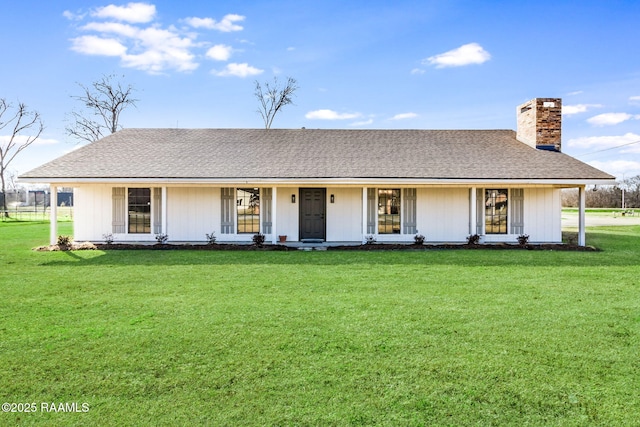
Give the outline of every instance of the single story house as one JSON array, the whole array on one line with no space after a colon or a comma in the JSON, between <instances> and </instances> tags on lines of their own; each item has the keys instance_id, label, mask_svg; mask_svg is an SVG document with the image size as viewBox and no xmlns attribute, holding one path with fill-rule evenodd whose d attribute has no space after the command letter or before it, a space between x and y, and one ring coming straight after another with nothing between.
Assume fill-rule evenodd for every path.
<instances>
[{"instance_id":1,"label":"single story house","mask_svg":"<svg viewBox=\"0 0 640 427\"><path fill-rule=\"evenodd\" d=\"M108 234L117 242L155 242L155 235L166 234L169 242L203 242L212 231L220 242L251 242L256 232L266 235L266 241L276 243L281 235L292 241L362 242L371 236L379 242L412 242L417 233L424 235L427 242L465 242L468 236L478 234L483 242L516 242L518 235L529 234L529 242L561 243L561 189L580 188L580 211L579 244L585 245L584 194L585 185L614 184L614 177L561 152L561 99L537 98L517 107L518 130L340 130L302 129L124 129L21 175L21 181L50 184L52 197L59 187L74 187L74 240L102 242ZM56 239L56 221L51 222L52 245ZM51 216L55 218L57 204L52 202Z\"/></svg>"}]
</instances>

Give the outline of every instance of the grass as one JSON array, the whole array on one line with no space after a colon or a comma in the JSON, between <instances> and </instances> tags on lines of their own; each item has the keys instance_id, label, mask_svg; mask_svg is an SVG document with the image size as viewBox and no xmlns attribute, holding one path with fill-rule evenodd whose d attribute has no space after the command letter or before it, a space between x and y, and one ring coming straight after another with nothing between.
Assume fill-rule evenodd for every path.
<instances>
[{"instance_id":1,"label":"grass","mask_svg":"<svg viewBox=\"0 0 640 427\"><path fill-rule=\"evenodd\" d=\"M551 426L636 425L640 411L640 279L637 266L639 227L589 228L588 243L604 249L600 252L505 251L349 252L257 252L133 251L34 252L29 249L47 241L48 223L4 223L0 225L0 393L4 402L88 402L90 409L87 413L1 413L0 425L132 425L546 425ZM71 223L61 223L59 234L71 234Z\"/></svg>"}]
</instances>

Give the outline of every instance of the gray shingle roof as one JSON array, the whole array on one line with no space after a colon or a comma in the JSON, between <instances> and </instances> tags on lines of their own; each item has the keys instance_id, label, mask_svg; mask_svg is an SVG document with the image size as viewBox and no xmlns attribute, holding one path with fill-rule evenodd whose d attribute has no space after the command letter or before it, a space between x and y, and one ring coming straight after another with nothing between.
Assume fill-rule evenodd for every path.
<instances>
[{"instance_id":1,"label":"gray shingle roof","mask_svg":"<svg viewBox=\"0 0 640 427\"><path fill-rule=\"evenodd\" d=\"M466 179L558 179L606 180L614 177L564 154L534 149L516 140L513 130L362 130L260 129L125 129L54 160L22 175L22 179L109 179L113 178L176 179L272 178L276 179L355 178Z\"/></svg>"}]
</instances>

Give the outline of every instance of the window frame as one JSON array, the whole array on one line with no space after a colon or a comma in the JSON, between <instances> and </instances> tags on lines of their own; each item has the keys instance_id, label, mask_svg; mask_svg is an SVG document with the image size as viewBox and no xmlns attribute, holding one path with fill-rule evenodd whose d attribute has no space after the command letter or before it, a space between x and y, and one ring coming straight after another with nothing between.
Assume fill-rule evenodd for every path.
<instances>
[{"instance_id":1,"label":"window frame","mask_svg":"<svg viewBox=\"0 0 640 427\"><path fill-rule=\"evenodd\" d=\"M384 236L391 235L402 235L402 188L376 188L376 205L377 209L376 214L376 234ZM390 200L391 204L390 205L384 204L389 207L390 212L395 208L397 208L397 213L380 213L381 208L383 207L381 199L385 201ZM397 216L397 233L394 228L396 224L392 218ZM383 192L388 192L388 197L380 198ZM381 225L381 217L384 217L384 224ZM396 196L396 203L392 202ZM389 226L388 222L390 217L391 221Z\"/></svg>"},{"instance_id":2,"label":"window frame","mask_svg":"<svg viewBox=\"0 0 640 427\"><path fill-rule=\"evenodd\" d=\"M126 187L126 226L125 230L127 235L151 235L153 231L153 221L154 209L152 201L153 201L153 189L150 187ZM132 215L131 206L131 197L130 192L133 190L144 190L148 191L148 200L147 204L148 208L148 215L145 219L145 212L143 212L143 222L142 227L143 231L139 231L137 223L134 232L131 228L132 224L131 219ZM148 231L144 231L147 225L147 218L148 220ZM134 206L145 206L142 204L138 203Z\"/></svg>"},{"instance_id":3,"label":"window frame","mask_svg":"<svg viewBox=\"0 0 640 427\"><path fill-rule=\"evenodd\" d=\"M511 195L511 188L485 188L483 192L483 230L485 235L510 235L511 217L511 205L510 201ZM497 214L487 215L487 211L491 208L495 210L499 204L504 204L506 208L506 214ZM494 231L496 226L491 225L491 231L489 231L488 220L498 218L497 231ZM499 201L502 194L506 194L506 200L503 202ZM491 199L492 201L493 207L488 204ZM494 192L494 194L490 196L489 192ZM504 221L500 220L504 217ZM494 220L490 223L493 224Z\"/></svg>"},{"instance_id":4,"label":"window frame","mask_svg":"<svg viewBox=\"0 0 640 427\"><path fill-rule=\"evenodd\" d=\"M262 220L261 203L262 196L261 193L261 188L255 187L239 187L235 189L235 229L237 235L253 235L261 233L261 218ZM251 227L247 232L247 218L251 216ZM250 214L245 213L250 209L254 209L254 212ZM249 196L242 195L242 198L239 192L248 193ZM240 208L244 208L245 212L241 215ZM255 212L256 207L257 209L257 215ZM254 205L252 207L251 205L253 201Z\"/></svg>"}]
</instances>

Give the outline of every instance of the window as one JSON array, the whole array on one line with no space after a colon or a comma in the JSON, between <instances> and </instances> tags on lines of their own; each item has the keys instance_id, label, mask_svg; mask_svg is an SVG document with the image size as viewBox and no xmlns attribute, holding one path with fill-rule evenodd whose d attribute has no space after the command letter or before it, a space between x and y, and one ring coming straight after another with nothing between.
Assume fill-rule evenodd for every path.
<instances>
[{"instance_id":1,"label":"window","mask_svg":"<svg viewBox=\"0 0 640 427\"><path fill-rule=\"evenodd\" d=\"M128 233L151 233L151 193L150 188L128 188Z\"/></svg>"},{"instance_id":2,"label":"window","mask_svg":"<svg viewBox=\"0 0 640 427\"><path fill-rule=\"evenodd\" d=\"M236 196L237 224L238 233L249 233L254 234L260 232L260 192L259 188L238 188Z\"/></svg>"},{"instance_id":3,"label":"window","mask_svg":"<svg viewBox=\"0 0 640 427\"><path fill-rule=\"evenodd\" d=\"M378 189L378 234L400 234L400 189Z\"/></svg>"},{"instance_id":4,"label":"window","mask_svg":"<svg viewBox=\"0 0 640 427\"><path fill-rule=\"evenodd\" d=\"M507 234L508 216L508 189L485 189L485 234Z\"/></svg>"}]
</instances>

